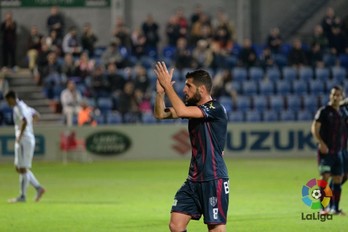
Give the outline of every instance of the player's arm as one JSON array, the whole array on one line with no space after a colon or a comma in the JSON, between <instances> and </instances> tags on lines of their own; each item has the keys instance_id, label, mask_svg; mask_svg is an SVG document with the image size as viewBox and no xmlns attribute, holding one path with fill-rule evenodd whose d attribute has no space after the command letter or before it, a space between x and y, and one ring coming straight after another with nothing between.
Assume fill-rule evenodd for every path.
<instances>
[{"instance_id":1,"label":"player's arm","mask_svg":"<svg viewBox=\"0 0 348 232\"><path fill-rule=\"evenodd\" d=\"M40 113L36 110L34 108L30 107L30 112L32 116L34 122L40 121L39 120L41 116Z\"/></svg>"},{"instance_id":2,"label":"player's arm","mask_svg":"<svg viewBox=\"0 0 348 232\"><path fill-rule=\"evenodd\" d=\"M156 96L154 107L154 116L158 119L171 119L178 118L178 117L174 109L175 108L169 107L167 108L165 105L165 94L164 90L157 81L156 86L157 91Z\"/></svg>"},{"instance_id":3,"label":"player's arm","mask_svg":"<svg viewBox=\"0 0 348 232\"><path fill-rule=\"evenodd\" d=\"M321 137L319 132L321 127L321 123L319 121L315 120L314 120L311 127L311 131L314 138L318 144L318 147L321 153L325 154L329 151L327 146Z\"/></svg>"},{"instance_id":4,"label":"player's arm","mask_svg":"<svg viewBox=\"0 0 348 232\"><path fill-rule=\"evenodd\" d=\"M156 65L155 72L157 76L159 83L162 87L167 95L172 105L177 116L177 117L184 118L200 118L204 117L203 112L196 106L186 106L182 100L180 98L175 91L173 86L171 82L171 78L173 74L173 68L169 73L166 66L164 62L158 62Z\"/></svg>"},{"instance_id":5,"label":"player's arm","mask_svg":"<svg viewBox=\"0 0 348 232\"><path fill-rule=\"evenodd\" d=\"M20 133L18 137L17 136L16 141L19 143L20 142L22 137L27 125L27 121L25 117L23 117L20 129Z\"/></svg>"}]
</instances>

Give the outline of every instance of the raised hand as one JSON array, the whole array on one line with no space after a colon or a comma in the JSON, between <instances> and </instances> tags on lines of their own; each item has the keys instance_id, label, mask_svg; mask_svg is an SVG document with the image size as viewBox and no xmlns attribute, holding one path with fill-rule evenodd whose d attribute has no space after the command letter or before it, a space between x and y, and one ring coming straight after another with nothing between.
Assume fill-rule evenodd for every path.
<instances>
[{"instance_id":1,"label":"raised hand","mask_svg":"<svg viewBox=\"0 0 348 232\"><path fill-rule=\"evenodd\" d=\"M173 84L172 80L174 69L173 67L169 72L164 62L157 62L154 71L157 77L157 81L158 83L162 88L162 89L160 88L158 89L159 86L156 83L157 91L165 90L165 89Z\"/></svg>"}]
</instances>

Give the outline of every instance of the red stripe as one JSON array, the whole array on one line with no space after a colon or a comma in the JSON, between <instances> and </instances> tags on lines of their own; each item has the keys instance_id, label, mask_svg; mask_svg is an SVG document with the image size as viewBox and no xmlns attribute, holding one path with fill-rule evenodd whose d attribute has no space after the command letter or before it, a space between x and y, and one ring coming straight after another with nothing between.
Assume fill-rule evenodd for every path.
<instances>
[{"instance_id":1,"label":"red stripe","mask_svg":"<svg viewBox=\"0 0 348 232\"><path fill-rule=\"evenodd\" d=\"M214 178L217 178L216 162L215 157L215 151L212 140L212 135L210 125L210 123L207 123L208 130L209 134L209 138L210 144L212 155L212 162L213 168Z\"/></svg>"},{"instance_id":2,"label":"red stripe","mask_svg":"<svg viewBox=\"0 0 348 232\"><path fill-rule=\"evenodd\" d=\"M222 205L222 191L223 179L218 179L217 194L218 202L217 200L218 204L218 209L221 215L225 220L226 218L226 214L225 216L224 211Z\"/></svg>"}]
</instances>

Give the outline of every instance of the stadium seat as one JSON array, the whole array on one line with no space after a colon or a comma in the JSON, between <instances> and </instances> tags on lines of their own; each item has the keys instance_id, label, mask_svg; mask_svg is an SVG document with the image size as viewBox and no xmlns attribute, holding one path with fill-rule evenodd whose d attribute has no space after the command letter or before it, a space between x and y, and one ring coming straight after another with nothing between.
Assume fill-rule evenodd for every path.
<instances>
[{"instance_id":1,"label":"stadium seat","mask_svg":"<svg viewBox=\"0 0 348 232\"><path fill-rule=\"evenodd\" d=\"M272 81L266 80L261 80L263 81L259 82L259 91L260 95L267 96L269 96L275 94L274 87L274 83Z\"/></svg>"},{"instance_id":2,"label":"stadium seat","mask_svg":"<svg viewBox=\"0 0 348 232\"><path fill-rule=\"evenodd\" d=\"M252 111L246 111L245 114L245 120L248 122L258 122L262 121L262 119L260 111L254 110L250 110Z\"/></svg>"},{"instance_id":3,"label":"stadium seat","mask_svg":"<svg viewBox=\"0 0 348 232\"><path fill-rule=\"evenodd\" d=\"M142 114L142 122L146 124L150 124L157 123L157 119L154 116L152 112L146 112Z\"/></svg>"},{"instance_id":4,"label":"stadium seat","mask_svg":"<svg viewBox=\"0 0 348 232\"><path fill-rule=\"evenodd\" d=\"M287 67L283 67L282 71L283 79L289 81L294 81L297 77L297 71L294 67L286 66Z\"/></svg>"},{"instance_id":5,"label":"stadium seat","mask_svg":"<svg viewBox=\"0 0 348 232\"><path fill-rule=\"evenodd\" d=\"M264 72L262 68L258 67L251 67L249 70L249 76L250 80L256 81L260 81L262 80L264 76Z\"/></svg>"},{"instance_id":6,"label":"stadium seat","mask_svg":"<svg viewBox=\"0 0 348 232\"><path fill-rule=\"evenodd\" d=\"M297 111L301 109L302 104L302 100L301 96L297 95L288 95L285 97L286 99L287 110L288 109L296 112Z\"/></svg>"},{"instance_id":7,"label":"stadium seat","mask_svg":"<svg viewBox=\"0 0 348 232\"><path fill-rule=\"evenodd\" d=\"M282 95L286 95L291 93L291 82L287 80L280 80L275 83L276 85L276 93Z\"/></svg>"},{"instance_id":8,"label":"stadium seat","mask_svg":"<svg viewBox=\"0 0 348 232\"><path fill-rule=\"evenodd\" d=\"M228 115L229 121L234 122L243 122L244 120L244 113L241 111L230 111Z\"/></svg>"},{"instance_id":9,"label":"stadium seat","mask_svg":"<svg viewBox=\"0 0 348 232\"><path fill-rule=\"evenodd\" d=\"M329 102L329 98L330 98L328 94L324 95L319 96L319 100L318 107L320 107L328 104Z\"/></svg>"},{"instance_id":10,"label":"stadium seat","mask_svg":"<svg viewBox=\"0 0 348 232\"><path fill-rule=\"evenodd\" d=\"M263 117L263 121L270 122L277 121L279 120L278 116L278 112L277 112L273 110L267 110L262 112Z\"/></svg>"},{"instance_id":11,"label":"stadium seat","mask_svg":"<svg viewBox=\"0 0 348 232\"><path fill-rule=\"evenodd\" d=\"M300 70L298 71L299 75L299 80L303 80L308 82L314 79L313 77L314 77L313 69L310 67L305 66L298 69Z\"/></svg>"},{"instance_id":12,"label":"stadium seat","mask_svg":"<svg viewBox=\"0 0 348 232\"><path fill-rule=\"evenodd\" d=\"M251 106L250 97L248 96L238 96L237 101L237 106L237 110L244 112L248 110L250 110Z\"/></svg>"},{"instance_id":13,"label":"stadium seat","mask_svg":"<svg viewBox=\"0 0 348 232\"><path fill-rule=\"evenodd\" d=\"M319 106L319 101L317 100L319 100L317 96L315 95L307 95L303 96L303 102L304 110L307 110L311 112L316 112L318 110Z\"/></svg>"},{"instance_id":14,"label":"stadium seat","mask_svg":"<svg viewBox=\"0 0 348 232\"><path fill-rule=\"evenodd\" d=\"M227 113L231 112L233 109L233 102L231 98L232 97L226 96L222 96L219 98L219 102L225 107Z\"/></svg>"},{"instance_id":15,"label":"stadium seat","mask_svg":"<svg viewBox=\"0 0 348 232\"><path fill-rule=\"evenodd\" d=\"M106 114L110 112L112 110L113 104L112 99L110 98L99 98L97 101L97 107L98 107L102 114Z\"/></svg>"},{"instance_id":16,"label":"stadium seat","mask_svg":"<svg viewBox=\"0 0 348 232\"><path fill-rule=\"evenodd\" d=\"M270 103L270 109L271 109L275 111L279 112L285 108L284 105L284 100L283 96L279 95L272 95L274 96L270 96L269 105Z\"/></svg>"},{"instance_id":17,"label":"stadium seat","mask_svg":"<svg viewBox=\"0 0 348 232\"><path fill-rule=\"evenodd\" d=\"M274 61L277 66L281 68L286 66L288 63L287 57L285 55L281 54L274 54Z\"/></svg>"},{"instance_id":18,"label":"stadium seat","mask_svg":"<svg viewBox=\"0 0 348 232\"><path fill-rule=\"evenodd\" d=\"M162 55L167 58L172 59L174 58L175 53L176 49L175 46L165 46L162 51Z\"/></svg>"},{"instance_id":19,"label":"stadium seat","mask_svg":"<svg viewBox=\"0 0 348 232\"><path fill-rule=\"evenodd\" d=\"M319 80L313 80L309 82L308 81L309 87L309 93L313 95L320 95L325 93L325 89L324 82Z\"/></svg>"},{"instance_id":20,"label":"stadium seat","mask_svg":"<svg viewBox=\"0 0 348 232\"><path fill-rule=\"evenodd\" d=\"M238 94L242 94L242 89L241 82L236 81L232 80L234 81L231 81L232 88L236 91L237 91Z\"/></svg>"},{"instance_id":21,"label":"stadium seat","mask_svg":"<svg viewBox=\"0 0 348 232\"><path fill-rule=\"evenodd\" d=\"M270 81L275 82L281 79L280 76L281 78L281 74L278 68L274 67L270 68L269 67L266 71L266 76Z\"/></svg>"},{"instance_id":22,"label":"stadium seat","mask_svg":"<svg viewBox=\"0 0 348 232\"><path fill-rule=\"evenodd\" d=\"M118 112L109 112L107 115L107 116L106 120L107 124L118 124L122 123L122 118L120 113Z\"/></svg>"},{"instance_id":23,"label":"stadium seat","mask_svg":"<svg viewBox=\"0 0 348 232\"><path fill-rule=\"evenodd\" d=\"M295 121L296 119L296 117L294 111L290 110L282 110L279 115L280 121Z\"/></svg>"},{"instance_id":24,"label":"stadium seat","mask_svg":"<svg viewBox=\"0 0 348 232\"><path fill-rule=\"evenodd\" d=\"M233 68L232 72L233 76L233 80L236 81L242 82L247 80L247 69L242 67L237 67Z\"/></svg>"},{"instance_id":25,"label":"stadium seat","mask_svg":"<svg viewBox=\"0 0 348 232\"><path fill-rule=\"evenodd\" d=\"M267 96L262 96L263 95L259 96L254 96L252 100L253 104L253 108L258 111L261 112L265 111L266 109L267 111L268 105L268 100Z\"/></svg>"},{"instance_id":26,"label":"stadium seat","mask_svg":"<svg viewBox=\"0 0 348 232\"><path fill-rule=\"evenodd\" d=\"M300 121L309 121L313 120L314 116L313 113L307 110L300 110L302 111L298 111L297 114L297 120Z\"/></svg>"},{"instance_id":27,"label":"stadium seat","mask_svg":"<svg viewBox=\"0 0 348 232\"><path fill-rule=\"evenodd\" d=\"M335 79L329 79L325 81L325 90L326 94L329 94L331 90L334 86L343 86L340 84L342 83Z\"/></svg>"},{"instance_id":28,"label":"stadium seat","mask_svg":"<svg viewBox=\"0 0 348 232\"><path fill-rule=\"evenodd\" d=\"M343 68L348 69L348 55L346 54L341 54L339 57L340 66L345 67Z\"/></svg>"},{"instance_id":29,"label":"stadium seat","mask_svg":"<svg viewBox=\"0 0 348 232\"><path fill-rule=\"evenodd\" d=\"M332 79L336 80L340 82L341 82L345 81L347 77L346 71L343 67L337 66L335 66L331 68L332 75Z\"/></svg>"},{"instance_id":30,"label":"stadium seat","mask_svg":"<svg viewBox=\"0 0 348 232\"><path fill-rule=\"evenodd\" d=\"M257 82L256 81L248 80L250 81L246 81L242 82L242 91L244 95L248 96L252 96L257 94L258 92L257 86Z\"/></svg>"},{"instance_id":31,"label":"stadium seat","mask_svg":"<svg viewBox=\"0 0 348 232\"><path fill-rule=\"evenodd\" d=\"M304 95L308 93L307 87L307 85L308 87L307 82L306 82L302 80L297 80L293 81L293 86L292 84L293 89L293 93L297 95Z\"/></svg>"},{"instance_id":32,"label":"stadium seat","mask_svg":"<svg viewBox=\"0 0 348 232\"><path fill-rule=\"evenodd\" d=\"M330 78L330 70L327 68L317 68L319 67L315 68L315 76L317 80L326 81Z\"/></svg>"}]
</instances>

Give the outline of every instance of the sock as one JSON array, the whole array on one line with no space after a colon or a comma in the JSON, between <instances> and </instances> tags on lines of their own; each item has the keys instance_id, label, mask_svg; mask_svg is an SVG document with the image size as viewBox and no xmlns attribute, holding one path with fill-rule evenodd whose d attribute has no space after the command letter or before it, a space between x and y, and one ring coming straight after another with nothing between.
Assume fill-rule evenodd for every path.
<instances>
[{"instance_id":1,"label":"sock","mask_svg":"<svg viewBox=\"0 0 348 232\"><path fill-rule=\"evenodd\" d=\"M329 208L332 209L334 208L333 201L334 201L333 198L333 196L329 203ZM332 191L333 189L333 183L332 179L330 179L329 186Z\"/></svg>"},{"instance_id":2,"label":"sock","mask_svg":"<svg viewBox=\"0 0 348 232\"><path fill-rule=\"evenodd\" d=\"M40 184L33 173L29 170L28 169L27 174L29 182L35 189L39 189L41 187Z\"/></svg>"},{"instance_id":3,"label":"sock","mask_svg":"<svg viewBox=\"0 0 348 232\"><path fill-rule=\"evenodd\" d=\"M28 184L28 178L27 173L23 173L25 174L20 174L19 176L20 192L20 197L26 198L24 197L26 197L26 192Z\"/></svg>"},{"instance_id":4,"label":"sock","mask_svg":"<svg viewBox=\"0 0 348 232\"><path fill-rule=\"evenodd\" d=\"M333 186L333 190L332 188L333 193L332 202L333 200L332 205L333 203L333 208L337 213L339 210L339 204L341 193L341 184L338 184L334 183Z\"/></svg>"}]
</instances>

